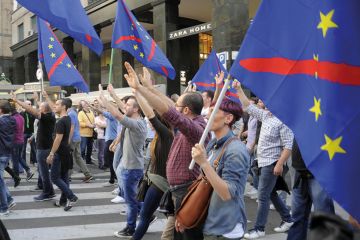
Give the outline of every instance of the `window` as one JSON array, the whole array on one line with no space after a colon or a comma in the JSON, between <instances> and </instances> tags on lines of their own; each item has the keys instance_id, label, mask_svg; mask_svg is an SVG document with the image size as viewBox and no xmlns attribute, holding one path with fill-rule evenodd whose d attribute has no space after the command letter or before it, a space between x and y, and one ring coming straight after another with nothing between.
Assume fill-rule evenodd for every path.
<instances>
[{"instance_id":1,"label":"window","mask_svg":"<svg viewBox=\"0 0 360 240\"><path fill-rule=\"evenodd\" d=\"M100 0L88 0L88 5L95 3L96 2Z\"/></svg>"},{"instance_id":2,"label":"window","mask_svg":"<svg viewBox=\"0 0 360 240\"><path fill-rule=\"evenodd\" d=\"M211 35L209 34L204 33L200 33L199 36L199 43L200 61L200 65L205 61L210 53L211 53L213 40Z\"/></svg>"},{"instance_id":3,"label":"window","mask_svg":"<svg viewBox=\"0 0 360 240\"><path fill-rule=\"evenodd\" d=\"M24 38L24 25L22 22L19 26L18 24L18 42L22 41Z\"/></svg>"},{"instance_id":4,"label":"window","mask_svg":"<svg viewBox=\"0 0 360 240\"><path fill-rule=\"evenodd\" d=\"M36 15L35 15L31 17L31 30L35 32L37 32L37 20Z\"/></svg>"}]
</instances>

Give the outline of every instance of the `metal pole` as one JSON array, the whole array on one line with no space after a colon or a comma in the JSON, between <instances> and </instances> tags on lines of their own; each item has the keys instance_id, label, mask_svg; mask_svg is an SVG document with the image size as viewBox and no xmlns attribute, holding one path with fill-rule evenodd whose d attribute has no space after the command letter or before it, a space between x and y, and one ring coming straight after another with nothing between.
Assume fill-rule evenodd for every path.
<instances>
[{"instance_id":1,"label":"metal pole","mask_svg":"<svg viewBox=\"0 0 360 240\"><path fill-rule=\"evenodd\" d=\"M38 64L37 77L40 82L41 89L40 98L40 102L44 101L43 100L44 83L43 76L43 72L42 65L41 61L38 61Z\"/></svg>"},{"instance_id":2,"label":"metal pole","mask_svg":"<svg viewBox=\"0 0 360 240\"><path fill-rule=\"evenodd\" d=\"M205 129L203 133L199 142L200 145L204 145L206 138L210 130L211 125L212 126L215 116L217 113L219 109L221 103L224 97L230 83L230 74L229 74L224 83L224 85L222 89L218 99L216 103L208 121ZM191 171L194 167L196 162L193 158L189 166L189 168Z\"/></svg>"},{"instance_id":3,"label":"metal pole","mask_svg":"<svg viewBox=\"0 0 360 240\"><path fill-rule=\"evenodd\" d=\"M111 53L110 65L108 66L110 67L109 71L109 75L108 84L111 84L112 80L112 74L113 62L114 52L114 48L112 48Z\"/></svg>"}]
</instances>

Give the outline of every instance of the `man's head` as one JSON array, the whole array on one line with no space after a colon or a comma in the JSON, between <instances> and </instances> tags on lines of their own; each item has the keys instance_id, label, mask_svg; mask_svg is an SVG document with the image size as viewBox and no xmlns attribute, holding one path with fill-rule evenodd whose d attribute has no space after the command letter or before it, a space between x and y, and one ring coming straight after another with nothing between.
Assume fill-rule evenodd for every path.
<instances>
[{"instance_id":1,"label":"man's head","mask_svg":"<svg viewBox=\"0 0 360 240\"><path fill-rule=\"evenodd\" d=\"M214 97L214 92L210 90L207 90L203 92L202 92L201 96L202 94L204 108L206 108L210 107L211 104Z\"/></svg>"},{"instance_id":2,"label":"man's head","mask_svg":"<svg viewBox=\"0 0 360 240\"><path fill-rule=\"evenodd\" d=\"M186 116L193 117L201 114L201 111L203 107L203 99L201 95L201 94L194 92L189 92L191 93L186 93L180 96L175 105L177 110Z\"/></svg>"},{"instance_id":3,"label":"man's head","mask_svg":"<svg viewBox=\"0 0 360 240\"><path fill-rule=\"evenodd\" d=\"M265 105L261 99L258 99L257 106L262 109L265 109Z\"/></svg>"},{"instance_id":4,"label":"man's head","mask_svg":"<svg viewBox=\"0 0 360 240\"><path fill-rule=\"evenodd\" d=\"M89 106L87 102L83 100L81 100L80 103L81 109L85 111L89 111Z\"/></svg>"},{"instance_id":5,"label":"man's head","mask_svg":"<svg viewBox=\"0 0 360 240\"><path fill-rule=\"evenodd\" d=\"M93 102L93 104L95 108L99 108L99 102L96 98Z\"/></svg>"},{"instance_id":6,"label":"man's head","mask_svg":"<svg viewBox=\"0 0 360 240\"><path fill-rule=\"evenodd\" d=\"M219 110L215 116L214 122L213 123L211 127L211 131L216 131L220 130L225 127L227 127L231 130L232 125L241 118L242 113L242 109L240 105L240 104L234 102L226 98L225 98L220 105ZM214 105L213 104L210 108L210 112L208 116L209 116L212 111L214 107Z\"/></svg>"},{"instance_id":7,"label":"man's head","mask_svg":"<svg viewBox=\"0 0 360 240\"><path fill-rule=\"evenodd\" d=\"M9 101L5 100L0 100L0 115L6 114L10 114L12 110L12 107Z\"/></svg>"},{"instance_id":8,"label":"man's head","mask_svg":"<svg viewBox=\"0 0 360 240\"><path fill-rule=\"evenodd\" d=\"M31 106L32 105L31 101L27 100L24 102L29 106Z\"/></svg>"},{"instance_id":9,"label":"man's head","mask_svg":"<svg viewBox=\"0 0 360 240\"><path fill-rule=\"evenodd\" d=\"M125 115L131 118L132 117L137 116L141 116L141 110L139 105L135 97L134 96L130 96L126 101L125 106Z\"/></svg>"},{"instance_id":10,"label":"man's head","mask_svg":"<svg viewBox=\"0 0 360 240\"><path fill-rule=\"evenodd\" d=\"M67 98L62 98L64 99L57 100L55 106L55 112L60 115L60 114L65 113L70 107L71 109L72 103L71 99Z\"/></svg>"},{"instance_id":11,"label":"man's head","mask_svg":"<svg viewBox=\"0 0 360 240\"><path fill-rule=\"evenodd\" d=\"M52 110L50 106L47 102L42 102L39 107L40 112L45 114L46 113L52 112Z\"/></svg>"},{"instance_id":12,"label":"man's head","mask_svg":"<svg viewBox=\"0 0 360 240\"><path fill-rule=\"evenodd\" d=\"M179 95L175 93L170 96L170 97L173 102L176 103L179 98Z\"/></svg>"}]
</instances>

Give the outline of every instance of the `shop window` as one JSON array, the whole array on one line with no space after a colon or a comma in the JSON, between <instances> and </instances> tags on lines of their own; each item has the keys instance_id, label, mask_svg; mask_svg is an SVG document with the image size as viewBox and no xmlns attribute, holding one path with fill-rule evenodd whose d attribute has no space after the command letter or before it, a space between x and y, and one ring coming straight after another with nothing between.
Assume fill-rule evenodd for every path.
<instances>
[{"instance_id":1,"label":"shop window","mask_svg":"<svg viewBox=\"0 0 360 240\"><path fill-rule=\"evenodd\" d=\"M199 36L199 53L200 53L199 57L200 65L205 61L210 53L211 53L213 41L212 35L205 33L200 33Z\"/></svg>"}]
</instances>

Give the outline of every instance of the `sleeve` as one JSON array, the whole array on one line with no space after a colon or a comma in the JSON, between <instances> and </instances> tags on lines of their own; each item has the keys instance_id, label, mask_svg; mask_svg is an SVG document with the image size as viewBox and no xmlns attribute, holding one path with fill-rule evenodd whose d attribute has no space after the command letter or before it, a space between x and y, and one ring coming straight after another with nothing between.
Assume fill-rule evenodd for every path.
<instances>
[{"instance_id":1,"label":"sleeve","mask_svg":"<svg viewBox=\"0 0 360 240\"><path fill-rule=\"evenodd\" d=\"M283 123L280 130L280 134L281 142L282 142L285 149L292 150L293 141L294 137L293 132L284 124Z\"/></svg>"},{"instance_id":2,"label":"sleeve","mask_svg":"<svg viewBox=\"0 0 360 240\"><path fill-rule=\"evenodd\" d=\"M146 123L144 121L140 121L138 120L132 119L126 116L124 116L123 120L119 121L123 126L130 129L134 131L141 132L147 132L147 130Z\"/></svg>"},{"instance_id":3,"label":"sleeve","mask_svg":"<svg viewBox=\"0 0 360 240\"><path fill-rule=\"evenodd\" d=\"M69 116L71 120L71 124L72 126L75 125L76 119L76 115L74 113L70 113Z\"/></svg>"},{"instance_id":4,"label":"sleeve","mask_svg":"<svg viewBox=\"0 0 360 240\"><path fill-rule=\"evenodd\" d=\"M161 138L165 138L163 139L170 137L171 133L172 134L170 130L155 116L154 118L149 119L149 120L151 123L155 130Z\"/></svg>"},{"instance_id":5,"label":"sleeve","mask_svg":"<svg viewBox=\"0 0 360 240\"><path fill-rule=\"evenodd\" d=\"M204 131L204 129L201 125L186 117L175 109L175 108L171 107L168 112L164 113L162 117L170 123L173 127L178 129L182 134L184 134L191 143L194 144L198 143Z\"/></svg>"},{"instance_id":6,"label":"sleeve","mask_svg":"<svg viewBox=\"0 0 360 240\"><path fill-rule=\"evenodd\" d=\"M112 121L116 121L117 119L112 116L109 112L103 112L104 117Z\"/></svg>"},{"instance_id":7,"label":"sleeve","mask_svg":"<svg viewBox=\"0 0 360 240\"><path fill-rule=\"evenodd\" d=\"M239 196L242 191L242 185L242 181L246 181L246 177L248 174L250 162L250 158L248 153L245 147L239 147L239 141L235 144L230 144L224 154L224 166L222 172L221 178L227 183L230 194L233 200L234 199Z\"/></svg>"},{"instance_id":8,"label":"sleeve","mask_svg":"<svg viewBox=\"0 0 360 240\"><path fill-rule=\"evenodd\" d=\"M86 127L86 125L88 121L89 120L85 120L85 117L87 116L85 116L83 111L80 111L78 114L78 118L80 127L84 127L82 128Z\"/></svg>"},{"instance_id":9,"label":"sleeve","mask_svg":"<svg viewBox=\"0 0 360 240\"><path fill-rule=\"evenodd\" d=\"M64 134L65 132L65 125L63 121L61 120L59 120L56 125L56 134Z\"/></svg>"},{"instance_id":10,"label":"sleeve","mask_svg":"<svg viewBox=\"0 0 360 240\"><path fill-rule=\"evenodd\" d=\"M269 112L259 108L254 105L256 104L250 104L248 108L247 107L247 111L249 114L250 115L257 119L257 120L262 121L268 116Z\"/></svg>"}]
</instances>

